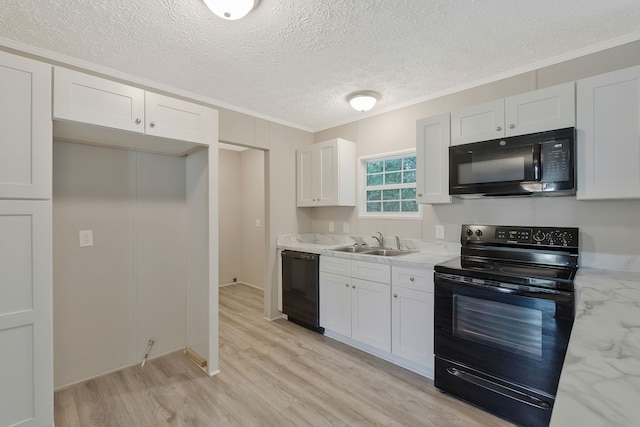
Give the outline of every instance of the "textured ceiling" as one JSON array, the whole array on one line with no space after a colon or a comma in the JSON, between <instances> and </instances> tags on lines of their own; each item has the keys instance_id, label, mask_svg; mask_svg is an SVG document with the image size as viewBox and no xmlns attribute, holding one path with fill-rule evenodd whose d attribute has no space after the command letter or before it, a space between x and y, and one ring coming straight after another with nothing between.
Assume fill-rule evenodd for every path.
<instances>
[{"instance_id":1,"label":"textured ceiling","mask_svg":"<svg viewBox=\"0 0 640 427\"><path fill-rule=\"evenodd\" d=\"M243 20L225 21L212 14L201 0L0 0L0 37L83 60L201 95L241 109L311 130L319 130L408 104L448 90L491 78L497 75L614 40L640 36L640 0L262 0L257 8ZM351 92L365 89L378 91L382 96L381 102L370 113L359 113L351 109L344 97Z\"/></svg>"}]
</instances>

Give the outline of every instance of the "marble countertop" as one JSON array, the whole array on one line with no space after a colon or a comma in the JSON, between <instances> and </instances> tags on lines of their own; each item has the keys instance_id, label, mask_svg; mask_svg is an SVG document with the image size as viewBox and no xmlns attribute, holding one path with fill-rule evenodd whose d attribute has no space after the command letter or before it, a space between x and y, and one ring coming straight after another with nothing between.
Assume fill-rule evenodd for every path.
<instances>
[{"instance_id":1,"label":"marble countertop","mask_svg":"<svg viewBox=\"0 0 640 427\"><path fill-rule=\"evenodd\" d=\"M614 271L581 267L576 278L578 301L576 317L560 381L550 426L555 427L573 426L588 427L640 426L640 273Z\"/></svg>"},{"instance_id":2,"label":"marble countertop","mask_svg":"<svg viewBox=\"0 0 640 427\"><path fill-rule=\"evenodd\" d=\"M578 426L583 427L635 427L640 425L640 268L640 256L634 255L627 256L587 253L581 253L581 266L575 280L577 303L576 316L554 406L550 427ZM395 265L431 267L438 263L459 255L460 243L403 241L403 246L420 252L398 257L383 257L342 253L325 250L355 244L358 237L311 235L278 236L278 248L312 252L328 256L345 257ZM364 242L371 245L375 242Z\"/></svg>"}]
</instances>

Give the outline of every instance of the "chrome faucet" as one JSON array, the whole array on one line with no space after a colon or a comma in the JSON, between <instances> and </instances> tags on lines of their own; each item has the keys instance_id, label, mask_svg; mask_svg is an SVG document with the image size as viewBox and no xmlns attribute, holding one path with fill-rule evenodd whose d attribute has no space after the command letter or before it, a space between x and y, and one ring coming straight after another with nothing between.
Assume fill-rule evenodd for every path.
<instances>
[{"instance_id":1,"label":"chrome faucet","mask_svg":"<svg viewBox=\"0 0 640 427\"><path fill-rule=\"evenodd\" d=\"M401 240L399 236L395 236L397 249L400 250L401 250Z\"/></svg>"},{"instance_id":2,"label":"chrome faucet","mask_svg":"<svg viewBox=\"0 0 640 427\"><path fill-rule=\"evenodd\" d=\"M379 232L377 232L379 236L370 236L373 238L377 240L379 249L380 248L383 248L384 242L384 237L382 233L378 231Z\"/></svg>"}]
</instances>

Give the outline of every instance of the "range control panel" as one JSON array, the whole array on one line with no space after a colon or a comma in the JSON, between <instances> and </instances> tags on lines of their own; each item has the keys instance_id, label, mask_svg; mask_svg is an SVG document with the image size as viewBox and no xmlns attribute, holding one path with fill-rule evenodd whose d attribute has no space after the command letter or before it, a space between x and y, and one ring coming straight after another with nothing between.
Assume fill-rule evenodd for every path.
<instances>
[{"instance_id":1,"label":"range control panel","mask_svg":"<svg viewBox=\"0 0 640 427\"><path fill-rule=\"evenodd\" d=\"M561 246L570 247L578 247L578 228L568 227L533 227L511 226L473 225L463 225L461 235L461 243L476 243L483 244L502 243L512 245Z\"/></svg>"}]
</instances>

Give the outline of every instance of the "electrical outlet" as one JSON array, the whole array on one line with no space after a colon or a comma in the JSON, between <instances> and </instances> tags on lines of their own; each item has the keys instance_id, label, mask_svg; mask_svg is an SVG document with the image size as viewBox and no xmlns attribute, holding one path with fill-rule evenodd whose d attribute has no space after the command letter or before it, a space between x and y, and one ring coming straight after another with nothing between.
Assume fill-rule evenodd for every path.
<instances>
[{"instance_id":1,"label":"electrical outlet","mask_svg":"<svg viewBox=\"0 0 640 427\"><path fill-rule=\"evenodd\" d=\"M90 247L94 245L93 240L93 234L92 230L80 230L79 233L79 239L80 247Z\"/></svg>"},{"instance_id":2,"label":"electrical outlet","mask_svg":"<svg viewBox=\"0 0 640 427\"><path fill-rule=\"evenodd\" d=\"M334 232L335 226L334 227L334 223L335 222L331 221L329 223L329 232Z\"/></svg>"},{"instance_id":3,"label":"electrical outlet","mask_svg":"<svg viewBox=\"0 0 640 427\"><path fill-rule=\"evenodd\" d=\"M349 233L349 223L345 222L343 224L343 233Z\"/></svg>"},{"instance_id":4,"label":"electrical outlet","mask_svg":"<svg viewBox=\"0 0 640 427\"><path fill-rule=\"evenodd\" d=\"M256 219L255 222L255 226L256 228L260 228L261 226L261 221L260 219Z\"/></svg>"},{"instance_id":5,"label":"electrical outlet","mask_svg":"<svg viewBox=\"0 0 640 427\"><path fill-rule=\"evenodd\" d=\"M436 239L443 240L444 240L445 236L444 230L444 226L442 225L436 225L435 228L435 235Z\"/></svg>"}]
</instances>

